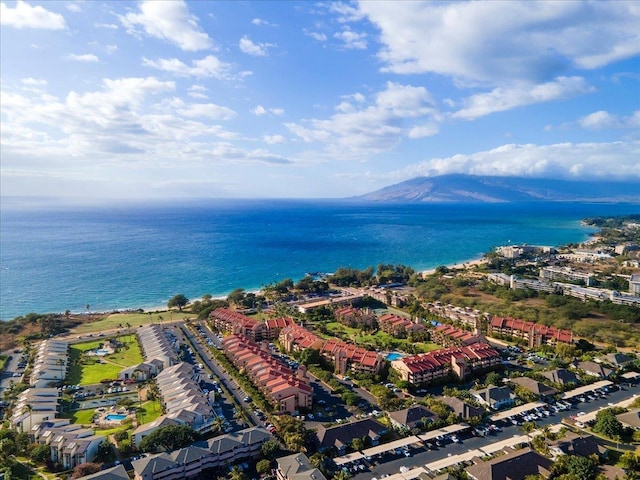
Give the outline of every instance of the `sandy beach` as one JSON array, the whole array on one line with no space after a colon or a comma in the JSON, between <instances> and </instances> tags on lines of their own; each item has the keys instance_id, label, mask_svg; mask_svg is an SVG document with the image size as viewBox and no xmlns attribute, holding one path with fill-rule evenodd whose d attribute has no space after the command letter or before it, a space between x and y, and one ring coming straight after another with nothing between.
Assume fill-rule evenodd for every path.
<instances>
[{"instance_id":1,"label":"sandy beach","mask_svg":"<svg viewBox=\"0 0 640 480\"><path fill-rule=\"evenodd\" d=\"M486 264L487 260L484 258L478 258L480 259L475 259L453 264L445 265L446 268L453 269L465 269L470 268L474 266L480 266ZM429 275L435 273L436 269L432 269L426 270L420 272L422 276Z\"/></svg>"}]
</instances>

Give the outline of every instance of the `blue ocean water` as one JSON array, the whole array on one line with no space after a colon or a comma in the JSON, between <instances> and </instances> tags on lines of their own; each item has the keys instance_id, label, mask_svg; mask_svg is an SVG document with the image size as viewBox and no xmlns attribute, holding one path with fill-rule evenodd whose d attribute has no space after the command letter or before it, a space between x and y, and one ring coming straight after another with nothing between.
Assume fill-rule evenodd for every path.
<instances>
[{"instance_id":1,"label":"blue ocean water","mask_svg":"<svg viewBox=\"0 0 640 480\"><path fill-rule=\"evenodd\" d=\"M580 204L558 203L444 205L418 204L367 204L342 201L208 200L181 204L142 204L84 208L26 208L4 204L0 212L0 318L5 320L31 312L84 311L87 304L92 311L160 306L178 292L194 299L208 293L219 297L236 288L257 289L266 284L286 278L300 279L307 272L331 272L341 266L363 268L381 263L402 263L420 270L477 258L494 246L510 243L557 245L585 240L592 231L580 225L580 220L587 216L640 213L640 206L624 204Z\"/></svg>"}]
</instances>

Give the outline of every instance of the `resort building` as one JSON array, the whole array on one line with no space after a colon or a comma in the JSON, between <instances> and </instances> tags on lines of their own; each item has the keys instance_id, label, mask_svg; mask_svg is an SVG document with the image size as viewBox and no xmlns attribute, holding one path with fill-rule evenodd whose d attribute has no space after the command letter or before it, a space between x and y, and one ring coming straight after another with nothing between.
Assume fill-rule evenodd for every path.
<instances>
[{"instance_id":1,"label":"resort building","mask_svg":"<svg viewBox=\"0 0 640 480\"><path fill-rule=\"evenodd\" d=\"M486 461L476 457L472 460L475 464L464 469L470 479L475 480L497 480L520 479L530 476L540 476L547 479L551 474L552 461L527 447L520 450L513 451Z\"/></svg>"},{"instance_id":2,"label":"resort building","mask_svg":"<svg viewBox=\"0 0 640 480\"><path fill-rule=\"evenodd\" d=\"M12 410L12 415L10 418L11 428L20 433L25 432L29 433L39 424L43 422L53 421L56 417L58 413L59 401L62 395L62 391L56 388L31 388L19 393Z\"/></svg>"},{"instance_id":3,"label":"resort building","mask_svg":"<svg viewBox=\"0 0 640 480\"><path fill-rule=\"evenodd\" d=\"M444 305L440 302L436 302L427 304L427 310L431 313L440 317L448 319L454 322L458 322L462 324L467 325L473 328L478 327L483 319L488 317L489 314L483 313L479 310L468 307L461 307L450 304ZM506 284L509 285L509 277L507 276ZM490 279L493 274L489 274ZM495 274L499 276L504 274Z\"/></svg>"},{"instance_id":4,"label":"resort building","mask_svg":"<svg viewBox=\"0 0 640 480\"><path fill-rule=\"evenodd\" d=\"M581 361L574 364L577 369L584 371L584 373L591 376L600 378L605 379L615 372L614 370L594 361Z\"/></svg>"},{"instance_id":5,"label":"resort building","mask_svg":"<svg viewBox=\"0 0 640 480\"><path fill-rule=\"evenodd\" d=\"M259 341L270 338L265 322L261 322L229 309L225 308L218 308L211 313L209 318L212 326L217 330L223 332L241 335L253 341Z\"/></svg>"},{"instance_id":6,"label":"resort building","mask_svg":"<svg viewBox=\"0 0 640 480\"><path fill-rule=\"evenodd\" d=\"M349 306L337 309L334 313L335 317L338 322L349 327L356 328L375 328L377 325L377 320L375 315L368 309L361 309Z\"/></svg>"},{"instance_id":7,"label":"resort building","mask_svg":"<svg viewBox=\"0 0 640 480\"><path fill-rule=\"evenodd\" d=\"M438 397L438 401L439 400L450 408L451 408L454 413L463 420L468 420L473 417L481 417L485 412L485 410L456 397L442 396L444 397Z\"/></svg>"},{"instance_id":8,"label":"resort building","mask_svg":"<svg viewBox=\"0 0 640 480\"><path fill-rule=\"evenodd\" d=\"M509 317L493 317L489 324L488 331L489 335L503 335L524 340L531 348L543 345L554 345L558 343L572 343L573 337L571 331L548 326Z\"/></svg>"},{"instance_id":9,"label":"resort building","mask_svg":"<svg viewBox=\"0 0 640 480\"><path fill-rule=\"evenodd\" d=\"M463 347L451 347L437 350L423 354L402 358L391 362L392 368L397 371L401 379L415 385L428 384L453 374L462 379L473 373L490 370L500 365L500 354L486 343L478 343Z\"/></svg>"},{"instance_id":10,"label":"resort building","mask_svg":"<svg viewBox=\"0 0 640 480\"><path fill-rule=\"evenodd\" d=\"M117 465L117 466L103 470L99 472L81 477L77 480L130 480L130 479L125 468L122 464Z\"/></svg>"},{"instance_id":11,"label":"resort building","mask_svg":"<svg viewBox=\"0 0 640 480\"><path fill-rule=\"evenodd\" d=\"M296 324L292 324L282 329L278 338L281 345L287 352L296 352L308 349L313 349L320 350L324 342L324 341L305 328Z\"/></svg>"},{"instance_id":12,"label":"resort building","mask_svg":"<svg viewBox=\"0 0 640 480\"><path fill-rule=\"evenodd\" d=\"M518 385L538 396L539 400L544 400L552 398L558 391L554 388L546 385L531 378L527 377L518 377L514 378L510 378L509 382L515 385Z\"/></svg>"},{"instance_id":13,"label":"resort building","mask_svg":"<svg viewBox=\"0 0 640 480\"><path fill-rule=\"evenodd\" d=\"M438 415L433 412L424 406L420 405L413 405L411 407L387 413L393 426L406 429L423 428L427 425L436 421L439 419Z\"/></svg>"},{"instance_id":14,"label":"resort building","mask_svg":"<svg viewBox=\"0 0 640 480\"><path fill-rule=\"evenodd\" d=\"M35 388L50 387L55 386L63 382L67 375L69 366L68 363L68 342L54 339L49 339L40 342L34 356L35 358L33 368L30 375L30 386Z\"/></svg>"},{"instance_id":15,"label":"resort building","mask_svg":"<svg viewBox=\"0 0 640 480\"><path fill-rule=\"evenodd\" d=\"M66 423L60 422L56 424L48 423L44 423L39 426L32 432L34 435L34 443L41 445L48 445L50 448L50 460L54 463L60 463L64 469L71 469L82 463L91 462L96 456L99 445L105 441L107 437L100 435L95 435L93 429L84 428L79 425L69 424L67 419Z\"/></svg>"},{"instance_id":16,"label":"resort building","mask_svg":"<svg viewBox=\"0 0 640 480\"><path fill-rule=\"evenodd\" d=\"M149 376L155 376L164 369L174 365L178 363L178 358L176 352L178 349L177 340L171 341L164 328L160 325L148 325L137 329L137 335L145 361L141 366L146 364L150 366ZM146 371L146 367L141 367L142 371ZM135 370L136 367L131 367Z\"/></svg>"},{"instance_id":17,"label":"resort building","mask_svg":"<svg viewBox=\"0 0 640 480\"><path fill-rule=\"evenodd\" d=\"M265 322L266 328L266 332L265 337L269 340L273 340L278 338L283 328L296 324L293 319L286 317L281 318L266 319Z\"/></svg>"},{"instance_id":18,"label":"resort building","mask_svg":"<svg viewBox=\"0 0 640 480\"><path fill-rule=\"evenodd\" d=\"M629 285L629 293L634 296L639 297L640 297L640 274L633 274L630 276Z\"/></svg>"},{"instance_id":19,"label":"resort building","mask_svg":"<svg viewBox=\"0 0 640 480\"><path fill-rule=\"evenodd\" d=\"M540 280L551 282L554 281L571 281L580 282L587 286L591 286L594 282L594 278L593 274L589 273L580 272L567 267L562 267L548 266L540 269L539 276Z\"/></svg>"},{"instance_id":20,"label":"resort building","mask_svg":"<svg viewBox=\"0 0 640 480\"><path fill-rule=\"evenodd\" d=\"M149 456L132 462L135 480L174 480L195 477L208 469L229 466L242 461L258 458L262 444L273 437L261 427L255 427L216 437L207 441L198 442L188 447L173 451Z\"/></svg>"},{"instance_id":21,"label":"resort building","mask_svg":"<svg viewBox=\"0 0 640 480\"><path fill-rule=\"evenodd\" d=\"M476 343L487 343L487 340L476 328L474 333L449 325L443 324L436 327L431 333L431 340L446 347L451 346L464 346Z\"/></svg>"},{"instance_id":22,"label":"resort building","mask_svg":"<svg viewBox=\"0 0 640 480\"><path fill-rule=\"evenodd\" d=\"M281 457L276 460L277 464L276 477L279 480L326 480L326 477L316 468L311 465L307 456L302 453L298 453L289 456Z\"/></svg>"},{"instance_id":23,"label":"resort building","mask_svg":"<svg viewBox=\"0 0 640 480\"><path fill-rule=\"evenodd\" d=\"M261 390L270 401L274 404L276 412L297 414L301 408L308 409L312 407L313 391L305 366L299 366L297 372L286 366L273 356L266 341L259 344L239 335L230 335L223 340L223 346L225 353L231 362L240 370L244 370L254 385Z\"/></svg>"},{"instance_id":24,"label":"resort building","mask_svg":"<svg viewBox=\"0 0 640 480\"><path fill-rule=\"evenodd\" d=\"M574 384L576 385L580 383L578 378L575 373L569 370L562 368L559 368L548 371L539 372L540 374L547 378L552 382L563 386L570 384Z\"/></svg>"},{"instance_id":25,"label":"resort building","mask_svg":"<svg viewBox=\"0 0 640 480\"><path fill-rule=\"evenodd\" d=\"M415 323L409 319L395 314L384 314L378 321L380 330L396 338L405 338L412 337L414 338L424 336L426 328L420 323Z\"/></svg>"}]
</instances>

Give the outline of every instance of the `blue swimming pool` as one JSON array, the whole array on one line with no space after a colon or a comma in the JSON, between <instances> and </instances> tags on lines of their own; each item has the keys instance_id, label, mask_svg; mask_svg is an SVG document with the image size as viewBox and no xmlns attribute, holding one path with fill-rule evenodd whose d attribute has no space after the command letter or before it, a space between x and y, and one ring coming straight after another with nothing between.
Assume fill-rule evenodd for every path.
<instances>
[{"instance_id":1,"label":"blue swimming pool","mask_svg":"<svg viewBox=\"0 0 640 480\"><path fill-rule=\"evenodd\" d=\"M103 349L96 349L95 352L95 354L101 356L107 355L111 352L109 350Z\"/></svg>"},{"instance_id":2,"label":"blue swimming pool","mask_svg":"<svg viewBox=\"0 0 640 480\"><path fill-rule=\"evenodd\" d=\"M106 421L121 421L127 418L127 415L119 414L108 414L105 418Z\"/></svg>"},{"instance_id":3,"label":"blue swimming pool","mask_svg":"<svg viewBox=\"0 0 640 480\"><path fill-rule=\"evenodd\" d=\"M397 360L403 357L403 354L396 352L390 352L386 357L387 360L392 361Z\"/></svg>"}]
</instances>

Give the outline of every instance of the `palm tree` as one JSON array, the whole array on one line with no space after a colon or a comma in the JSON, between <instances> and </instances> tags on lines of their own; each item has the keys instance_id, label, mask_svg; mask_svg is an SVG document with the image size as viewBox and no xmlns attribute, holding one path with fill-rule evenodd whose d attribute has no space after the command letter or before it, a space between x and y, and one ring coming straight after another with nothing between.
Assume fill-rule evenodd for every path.
<instances>
[{"instance_id":1,"label":"palm tree","mask_svg":"<svg viewBox=\"0 0 640 480\"><path fill-rule=\"evenodd\" d=\"M225 421L222 417L216 417L214 421L212 426L214 430L221 432L223 428Z\"/></svg>"},{"instance_id":2,"label":"palm tree","mask_svg":"<svg viewBox=\"0 0 640 480\"><path fill-rule=\"evenodd\" d=\"M29 414L29 430L27 431L30 431L32 427L32 411L33 407L29 404L26 404L22 413L28 412ZM24 427L23 430L24 432Z\"/></svg>"},{"instance_id":3,"label":"palm tree","mask_svg":"<svg viewBox=\"0 0 640 480\"><path fill-rule=\"evenodd\" d=\"M523 432L527 435L528 441L529 446L531 447L531 439L530 435L536 428L536 424L533 422L526 422L522 424L521 428Z\"/></svg>"},{"instance_id":4,"label":"palm tree","mask_svg":"<svg viewBox=\"0 0 640 480\"><path fill-rule=\"evenodd\" d=\"M348 480L352 477L351 476L349 472L344 470L340 470L333 476L332 480Z\"/></svg>"},{"instance_id":5,"label":"palm tree","mask_svg":"<svg viewBox=\"0 0 640 480\"><path fill-rule=\"evenodd\" d=\"M242 470L238 466L234 466L230 471L229 473L229 477L227 477L231 480L246 480L246 476Z\"/></svg>"}]
</instances>

